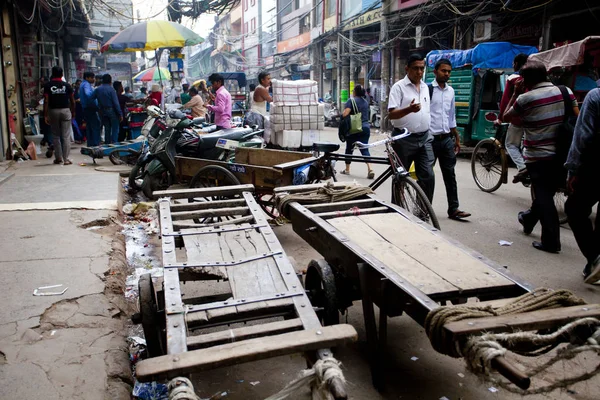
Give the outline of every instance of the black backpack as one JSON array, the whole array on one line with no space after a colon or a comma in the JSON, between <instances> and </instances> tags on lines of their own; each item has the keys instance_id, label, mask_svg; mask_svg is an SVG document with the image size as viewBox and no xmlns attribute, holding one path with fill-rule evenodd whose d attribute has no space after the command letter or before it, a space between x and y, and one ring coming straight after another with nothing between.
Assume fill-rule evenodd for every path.
<instances>
[{"instance_id":1,"label":"black backpack","mask_svg":"<svg viewBox=\"0 0 600 400\"><path fill-rule=\"evenodd\" d=\"M433 94L434 88L432 84L433 83L429 83L427 84L429 91L429 95L430 101L431 101Z\"/></svg>"},{"instance_id":2,"label":"black backpack","mask_svg":"<svg viewBox=\"0 0 600 400\"><path fill-rule=\"evenodd\" d=\"M556 159L560 164L561 166L565 164L573 139L575 126L577 117L574 115L569 93L566 87L562 85L557 86L560 90L563 98L564 108L564 120L560 125L557 133L556 144ZM565 173L566 175L566 168Z\"/></svg>"}]
</instances>

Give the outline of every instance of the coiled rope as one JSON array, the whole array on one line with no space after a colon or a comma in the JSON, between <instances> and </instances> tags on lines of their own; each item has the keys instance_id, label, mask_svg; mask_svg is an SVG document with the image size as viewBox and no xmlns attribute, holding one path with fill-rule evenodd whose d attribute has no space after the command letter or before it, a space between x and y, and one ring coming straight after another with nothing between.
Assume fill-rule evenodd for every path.
<instances>
[{"instance_id":1,"label":"coiled rope","mask_svg":"<svg viewBox=\"0 0 600 400\"><path fill-rule=\"evenodd\" d=\"M195 394L193 386L190 380L186 378L182 377L177 377L168 382L168 386L169 396L169 400L200 400L200 398Z\"/></svg>"},{"instance_id":2,"label":"coiled rope","mask_svg":"<svg viewBox=\"0 0 600 400\"><path fill-rule=\"evenodd\" d=\"M325 186L311 191L300 193L295 193L277 196L276 201L277 207L281 215L288 216L288 205L292 202L298 202L303 205L311 204L332 203L350 200L374 193L371 188L359 185L353 184L340 188L335 188L331 182Z\"/></svg>"},{"instance_id":3,"label":"coiled rope","mask_svg":"<svg viewBox=\"0 0 600 400\"><path fill-rule=\"evenodd\" d=\"M509 351L523 356L532 357L547 353L563 343L570 343L557 351L556 355L543 364L528 371L527 376L531 378L537 376L560 361L569 360L584 352L593 352L600 355L600 320L593 318L583 318L568 324L549 334L541 334L533 332L499 333L491 333L471 337L464 343L455 342L445 333L444 325L451 322L467 319L516 314L586 304L583 300L566 290L553 291L544 287L524 295L502 307L494 309L490 306L455 306L441 307L431 311L426 318L424 326L431 343L436 351L457 358L463 356L470 371L491 381L498 386L517 394L536 394L547 393L559 388L565 388L576 383L590 378L600 372L600 363L592 371L555 381L547 385L525 390L516 387L492 374L493 369L490 362L497 357L503 356Z\"/></svg>"}]
</instances>

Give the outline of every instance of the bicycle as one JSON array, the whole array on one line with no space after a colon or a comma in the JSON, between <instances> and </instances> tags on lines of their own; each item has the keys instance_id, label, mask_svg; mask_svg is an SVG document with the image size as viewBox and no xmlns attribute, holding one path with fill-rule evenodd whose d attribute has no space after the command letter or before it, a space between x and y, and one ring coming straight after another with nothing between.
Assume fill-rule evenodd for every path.
<instances>
[{"instance_id":1,"label":"bicycle","mask_svg":"<svg viewBox=\"0 0 600 400\"><path fill-rule=\"evenodd\" d=\"M436 228L440 229L439 222L431 204L420 185L412 178L391 145L396 141L407 137L411 134L404 128L402 133L395 136L387 135L387 138L368 144L358 142L354 143L355 148L361 149L385 145L385 150L387 157L358 156L334 153L340 146L323 143L314 143L313 148L316 157L320 151L326 152L321 158L321 164L328 167L328 171L323 172L324 177L330 175L336 182L334 167L336 161L350 161L389 165L385 171L373 180L369 187L374 190L381 186L388 178L392 177L392 202L408 211L422 220L429 223Z\"/></svg>"},{"instance_id":2,"label":"bicycle","mask_svg":"<svg viewBox=\"0 0 600 400\"><path fill-rule=\"evenodd\" d=\"M471 159L471 169L474 181L478 188L484 192L491 193L499 189L502 184L508 183L508 158L505 143L508 124L501 124L497 129L495 137L482 140L475 146ZM559 223L564 225L567 221L567 217L564 211L564 205L566 201L566 197L565 189L561 188L554 196L554 200L556 208L559 214ZM533 190L530 190L532 201L534 200ZM524 185L529 187L526 181Z\"/></svg>"}]
</instances>

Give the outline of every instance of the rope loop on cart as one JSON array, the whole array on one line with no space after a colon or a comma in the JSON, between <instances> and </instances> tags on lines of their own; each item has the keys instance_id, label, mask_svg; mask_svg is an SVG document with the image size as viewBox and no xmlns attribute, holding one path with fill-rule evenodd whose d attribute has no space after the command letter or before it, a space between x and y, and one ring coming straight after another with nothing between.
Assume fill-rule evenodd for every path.
<instances>
[{"instance_id":1,"label":"rope loop on cart","mask_svg":"<svg viewBox=\"0 0 600 400\"><path fill-rule=\"evenodd\" d=\"M297 398L304 392L306 386L313 388L313 395L312 399L317 400L332 400L333 398L329 388L336 383L344 385L346 381L341 368L341 362L331 356L317 360L311 369L304 370L299 378L291 382L283 389L279 392L264 400L282 400L292 396L291 398Z\"/></svg>"},{"instance_id":2,"label":"rope loop on cart","mask_svg":"<svg viewBox=\"0 0 600 400\"><path fill-rule=\"evenodd\" d=\"M190 380L186 378L182 377L177 377L168 382L168 386L169 396L168 400L200 400L200 398L196 395L192 384Z\"/></svg>"},{"instance_id":3,"label":"rope loop on cart","mask_svg":"<svg viewBox=\"0 0 600 400\"><path fill-rule=\"evenodd\" d=\"M534 357L547 353L564 343L568 345L557 350L555 355L541 365L526 371L526 375L530 378L537 376L559 362L572 359L583 352L592 352L600 356L600 320L593 318L582 318L572 322L551 333L543 334L534 332L490 333L471 337L465 342L457 343L445 333L444 324L467 319L524 313L538 310L551 309L586 304L583 300L566 290L553 290L541 288L520 297L502 307L494 309L490 306L479 307L466 305L441 307L433 310L427 315L424 327L435 351L454 357L464 357L470 371L484 377L498 386L514 393L523 394L538 394L547 393L560 388L566 388L576 383L589 379L600 372L600 364L590 371L551 382L544 386L523 390L492 374L492 361L510 351L521 356Z\"/></svg>"}]
</instances>

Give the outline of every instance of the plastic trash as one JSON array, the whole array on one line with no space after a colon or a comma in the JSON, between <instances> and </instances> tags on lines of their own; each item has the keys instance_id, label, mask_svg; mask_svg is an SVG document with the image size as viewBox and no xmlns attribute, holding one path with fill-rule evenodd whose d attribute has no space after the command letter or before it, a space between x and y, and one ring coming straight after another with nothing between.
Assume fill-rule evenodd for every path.
<instances>
[{"instance_id":1,"label":"plastic trash","mask_svg":"<svg viewBox=\"0 0 600 400\"><path fill-rule=\"evenodd\" d=\"M255 382L250 382L250 385L255 386L261 383L259 382L261 381L253 381Z\"/></svg>"},{"instance_id":2,"label":"plastic trash","mask_svg":"<svg viewBox=\"0 0 600 400\"><path fill-rule=\"evenodd\" d=\"M306 164L306 165L298 167L294 170L293 185L301 185L305 184L308 180L308 175L310 168L310 164Z\"/></svg>"},{"instance_id":3,"label":"plastic trash","mask_svg":"<svg viewBox=\"0 0 600 400\"><path fill-rule=\"evenodd\" d=\"M494 387L490 387L488 390L493 393L495 393L499 391L498 389Z\"/></svg>"},{"instance_id":4,"label":"plastic trash","mask_svg":"<svg viewBox=\"0 0 600 400\"><path fill-rule=\"evenodd\" d=\"M167 385L162 384L155 382L141 383L136 380L133 390L132 395L136 398L142 400L168 400L168 390Z\"/></svg>"},{"instance_id":5,"label":"plastic trash","mask_svg":"<svg viewBox=\"0 0 600 400\"><path fill-rule=\"evenodd\" d=\"M497 243L501 246L510 246L514 243L509 241L503 240L501 240Z\"/></svg>"}]
</instances>

